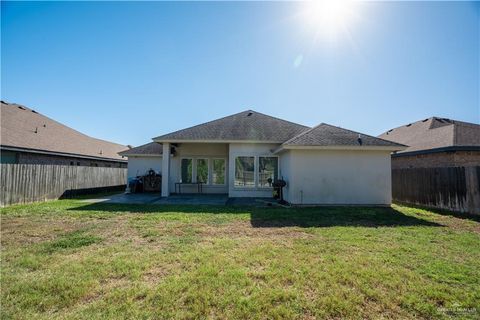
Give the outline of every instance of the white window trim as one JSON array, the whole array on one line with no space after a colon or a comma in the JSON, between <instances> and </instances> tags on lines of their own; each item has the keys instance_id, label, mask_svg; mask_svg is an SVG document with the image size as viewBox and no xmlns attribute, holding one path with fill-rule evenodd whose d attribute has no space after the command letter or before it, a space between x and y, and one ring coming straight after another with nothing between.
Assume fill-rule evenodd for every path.
<instances>
[{"instance_id":1,"label":"white window trim","mask_svg":"<svg viewBox=\"0 0 480 320\"><path fill-rule=\"evenodd\" d=\"M214 158L210 158L210 166L211 172L212 174L208 176L211 177L210 184L213 186L226 186L227 184L228 167L227 164L228 163L226 158L216 157ZM214 160L223 160L224 162L224 183L222 184L217 184L213 183L213 164Z\"/></svg>"},{"instance_id":2,"label":"white window trim","mask_svg":"<svg viewBox=\"0 0 480 320\"><path fill-rule=\"evenodd\" d=\"M277 158L278 167L277 168L277 177L280 177L280 158L278 155L266 154L255 155L243 154L234 155L233 160L234 171L233 178L233 189L238 191L255 190L270 190L274 188L270 186L259 186L259 157L268 157ZM236 161L234 160L238 157L254 157L254 186L236 186L235 183Z\"/></svg>"},{"instance_id":3,"label":"white window trim","mask_svg":"<svg viewBox=\"0 0 480 320\"><path fill-rule=\"evenodd\" d=\"M183 184L184 182L182 178L182 163L184 159L192 160L192 175L191 179L192 183L195 183L196 181L196 173L195 162L193 157L189 157L185 156L187 157L181 157L180 160L180 180Z\"/></svg>"},{"instance_id":4,"label":"white window trim","mask_svg":"<svg viewBox=\"0 0 480 320\"><path fill-rule=\"evenodd\" d=\"M258 176L256 182L257 180L256 187L259 189L265 190L266 189L273 189L273 187L271 186L260 186L259 183L259 173L260 175L259 158L262 157L277 158L277 177L279 177L280 164L280 160L279 156L275 155L260 155L257 157L257 161L258 167L257 165L256 175Z\"/></svg>"},{"instance_id":5,"label":"white window trim","mask_svg":"<svg viewBox=\"0 0 480 320\"><path fill-rule=\"evenodd\" d=\"M191 171L194 171L195 183L197 182L197 174L198 160L206 160L207 162L207 181L202 184L205 185L209 185L211 184L210 181L211 174L210 173L211 168L210 167L210 158L206 157L201 157L201 156L199 157L195 157L194 160L194 164L195 162L194 169Z\"/></svg>"},{"instance_id":6,"label":"white window trim","mask_svg":"<svg viewBox=\"0 0 480 320\"><path fill-rule=\"evenodd\" d=\"M256 170L258 166L257 159L257 157L252 155L235 155L233 158L234 173L233 176L233 185L234 189L239 190L255 190L257 187L257 177ZM236 186L235 184L236 176L236 158L238 157L249 157L249 158L253 157L254 159L254 175L253 173L254 181L254 185L252 186Z\"/></svg>"}]
</instances>

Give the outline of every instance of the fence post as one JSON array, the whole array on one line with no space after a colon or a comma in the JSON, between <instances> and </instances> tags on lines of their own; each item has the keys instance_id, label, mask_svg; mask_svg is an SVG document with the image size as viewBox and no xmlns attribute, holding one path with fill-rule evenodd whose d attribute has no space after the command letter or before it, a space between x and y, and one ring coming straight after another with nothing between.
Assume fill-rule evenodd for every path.
<instances>
[{"instance_id":1,"label":"fence post","mask_svg":"<svg viewBox=\"0 0 480 320\"><path fill-rule=\"evenodd\" d=\"M480 176L480 167L465 167L465 175L467 194L467 208L469 213L476 214L480 214L480 180L479 182Z\"/></svg>"}]
</instances>

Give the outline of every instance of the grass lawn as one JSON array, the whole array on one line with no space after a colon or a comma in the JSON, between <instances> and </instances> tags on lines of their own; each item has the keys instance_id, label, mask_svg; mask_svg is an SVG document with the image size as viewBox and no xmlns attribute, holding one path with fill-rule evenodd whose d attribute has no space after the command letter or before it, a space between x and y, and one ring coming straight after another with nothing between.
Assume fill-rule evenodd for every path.
<instances>
[{"instance_id":1,"label":"grass lawn","mask_svg":"<svg viewBox=\"0 0 480 320\"><path fill-rule=\"evenodd\" d=\"M239 319L442 318L480 318L480 219L469 217L457 217L419 209L397 206L390 208L365 208L353 207L288 209L278 208L251 208L90 204L76 200L63 200L1 209L1 319L120 319Z\"/></svg>"}]
</instances>

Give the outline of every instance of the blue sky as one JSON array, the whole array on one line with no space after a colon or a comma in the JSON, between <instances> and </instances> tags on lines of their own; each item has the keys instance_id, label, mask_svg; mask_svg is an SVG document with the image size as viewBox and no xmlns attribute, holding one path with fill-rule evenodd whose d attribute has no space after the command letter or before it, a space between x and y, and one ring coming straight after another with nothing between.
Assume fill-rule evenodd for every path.
<instances>
[{"instance_id":1,"label":"blue sky","mask_svg":"<svg viewBox=\"0 0 480 320\"><path fill-rule=\"evenodd\" d=\"M368 2L355 5L355 20L348 25L348 32L338 32L335 42L319 37L317 29L307 26L298 13L304 11L305 3L285 2L1 2L1 100L23 104L88 135L120 143L136 145L148 142L155 136L248 109L254 110L310 126L324 122L375 135L394 127L434 115L478 123L480 119L480 4L464 2Z\"/></svg>"}]
</instances>

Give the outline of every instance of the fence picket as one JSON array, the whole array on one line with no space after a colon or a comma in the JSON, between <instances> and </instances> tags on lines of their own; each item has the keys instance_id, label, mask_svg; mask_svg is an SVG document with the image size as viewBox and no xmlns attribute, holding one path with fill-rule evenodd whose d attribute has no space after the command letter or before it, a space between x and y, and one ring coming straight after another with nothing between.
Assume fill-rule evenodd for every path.
<instances>
[{"instance_id":1,"label":"fence picket","mask_svg":"<svg viewBox=\"0 0 480 320\"><path fill-rule=\"evenodd\" d=\"M441 168L412 168L396 169L392 170L392 197L394 201L462 212L466 212L480 214L479 201L475 198L479 197L478 185L480 184L480 176L476 174L480 167L472 167L472 169L461 167L445 167Z\"/></svg>"},{"instance_id":2,"label":"fence picket","mask_svg":"<svg viewBox=\"0 0 480 320\"><path fill-rule=\"evenodd\" d=\"M78 166L40 165L15 164L0 164L0 206L4 206L19 203L27 203L37 201L43 201L68 196L94 188L119 187L125 185L127 173L125 168L86 167Z\"/></svg>"}]
</instances>

